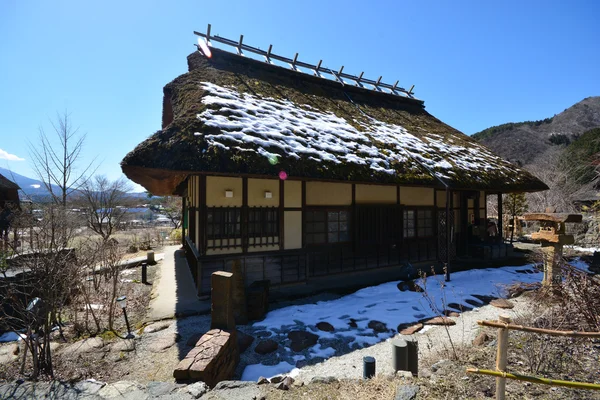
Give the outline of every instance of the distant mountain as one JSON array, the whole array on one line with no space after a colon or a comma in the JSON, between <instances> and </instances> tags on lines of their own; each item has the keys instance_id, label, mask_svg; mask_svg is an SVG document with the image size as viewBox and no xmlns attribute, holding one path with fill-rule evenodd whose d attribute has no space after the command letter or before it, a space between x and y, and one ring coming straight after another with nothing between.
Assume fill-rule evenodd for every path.
<instances>
[{"instance_id":1,"label":"distant mountain","mask_svg":"<svg viewBox=\"0 0 600 400\"><path fill-rule=\"evenodd\" d=\"M44 184L39 180L30 178L13 172L13 171L0 167L0 173L8 179L16 183L21 189L20 197L30 198L37 201L49 197L50 195ZM53 190L58 191L60 190L57 186L53 185Z\"/></svg>"},{"instance_id":2,"label":"distant mountain","mask_svg":"<svg viewBox=\"0 0 600 400\"><path fill-rule=\"evenodd\" d=\"M21 199L27 198L37 202L41 201L41 202L50 200L50 194L41 181L15 173L5 168L0 167L0 173L8 179L16 183L21 188L20 195ZM140 199L146 198L147 194L144 192L132 192L127 195L131 198ZM52 185L52 188L55 193L60 193L60 189L57 185Z\"/></svg>"},{"instance_id":3,"label":"distant mountain","mask_svg":"<svg viewBox=\"0 0 600 400\"><path fill-rule=\"evenodd\" d=\"M556 115L539 121L530 121L515 123L508 123L486 129L471 136L488 147L501 157L520 165L535 164L537 159L544 156L548 151L558 146L570 144L585 132L593 128L600 127L600 96L587 98Z\"/></svg>"}]
</instances>

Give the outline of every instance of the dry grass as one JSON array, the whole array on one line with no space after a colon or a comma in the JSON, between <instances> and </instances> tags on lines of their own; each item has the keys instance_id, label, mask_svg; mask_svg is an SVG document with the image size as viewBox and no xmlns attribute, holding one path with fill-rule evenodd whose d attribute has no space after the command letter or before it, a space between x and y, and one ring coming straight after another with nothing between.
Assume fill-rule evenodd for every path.
<instances>
[{"instance_id":1,"label":"dry grass","mask_svg":"<svg viewBox=\"0 0 600 400\"><path fill-rule=\"evenodd\" d=\"M282 391L272 387L269 388L268 399L287 399L336 400L369 400L394 399L398 384L405 382L400 378L393 378L381 376L376 376L375 378L367 380L344 380L327 384L323 383L318 383L301 386L293 386L291 390L287 391Z\"/></svg>"}]
</instances>

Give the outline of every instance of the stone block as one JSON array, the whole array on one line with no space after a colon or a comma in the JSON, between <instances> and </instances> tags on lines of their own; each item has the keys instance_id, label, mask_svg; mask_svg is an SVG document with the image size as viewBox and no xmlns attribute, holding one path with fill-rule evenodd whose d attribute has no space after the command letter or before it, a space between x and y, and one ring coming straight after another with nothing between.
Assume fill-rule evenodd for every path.
<instances>
[{"instance_id":1,"label":"stone block","mask_svg":"<svg viewBox=\"0 0 600 400\"><path fill-rule=\"evenodd\" d=\"M235 323L233 311L232 290L232 282L233 274L222 271L217 271L212 274L211 279L211 329L221 329L229 331L235 331Z\"/></svg>"},{"instance_id":2,"label":"stone block","mask_svg":"<svg viewBox=\"0 0 600 400\"><path fill-rule=\"evenodd\" d=\"M235 335L222 330L213 329L205 334L197 343L197 346L191 350L188 354L178 365L174 372L175 379L184 380L202 381L212 387L221 381L230 379L233 375L239 360L238 348Z\"/></svg>"}]
</instances>

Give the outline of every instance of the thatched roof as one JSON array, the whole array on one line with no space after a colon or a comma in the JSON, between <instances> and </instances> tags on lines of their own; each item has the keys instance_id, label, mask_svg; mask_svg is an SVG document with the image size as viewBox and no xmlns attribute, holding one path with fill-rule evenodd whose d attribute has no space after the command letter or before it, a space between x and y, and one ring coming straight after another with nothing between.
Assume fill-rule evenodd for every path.
<instances>
[{"instance_id":1,"label":"thatched roof","mask_svg":"<svg viewBox=\"0 0 600 400\"><path fill-rule=\"evenodd\" d=\"M20 188L17 184L11 181L5 177L1 174L0 175L0 190L19 190Z\"/></svg>"},{"instance_id":2,"label":"thatched roof","mask_svg":"<svg viewBox=\"0 0 600 400\"><path fill-rule=\"evenodd\" d=\"M484 190L500 192L546 190L547 186L527 172L505 161L480 144L426 112L422 101L347 85L276 66L214 48L210 60L197 52L188 57L189 71L164 87L163 128L137 146L122 162L123 173L155 194L173 194L188 174L197 173L275 177L283 170L291 178L317 179L371 183L421 185L443 188Z\"/></svg>"}]
</instances>

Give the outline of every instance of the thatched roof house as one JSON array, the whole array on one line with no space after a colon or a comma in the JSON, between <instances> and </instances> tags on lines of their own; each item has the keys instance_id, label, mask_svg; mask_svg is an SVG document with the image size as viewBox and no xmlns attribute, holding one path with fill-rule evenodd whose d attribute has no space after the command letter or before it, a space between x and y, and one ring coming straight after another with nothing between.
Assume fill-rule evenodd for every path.
<instances>
[{"instance_id":1,"label":"thatched roof house","mask_svg":"<svg viewBox=\"0 0 600 400\"><path fill-rule=\"evenodd\" d=\"M381 266L380 255L391 247L399 250L394 262L388 255L387 266L400 260L427 261L449 257L449 252L439 248L456 242L448 236L452 231L467 250L467 228L485 219L485 194L544 190L548 187L532 175L493 154L490 150L429 114L420 100L341 83L213 48L210 59L198 51L188 56L189 71L164 87L162 129L138 145L122 162L123 173L155 195L183 195L186 207L184 214L188 251L203 263L202 272L195 272L196 280L215 269L227 268L233 254L256 258L263 253L298 256L295 281L302 281L322 272L318 266L306 273L297 266L314 256L314 249L338 252L343 245L350 249L353 269L371 268L366 260L363 268L355 266L366 243L377 248L377 267ZM286 282L282 260L277 266L281 272L271 282ZM344 262L340 261L337 272L345 271ZM269 278L269 267L260 276ZM410 255L415 247L418 254Z\"/></svg>"},{"instance_id":2,"label":"thatched roof house","mask_svg":"<svg viewBox=\"0 0 600 400\"><path fill-rule=\"evenodd\" d=\"M149 189L153 194L175 194L178 186L190 172L274 176L283 169L292 177L376 183L414 184L456 189L472 189L508 192L546 190L547 186L528 173L495 155L483 145L440 121L425 111L423 101L391 95L327 80L240 56L214 48L210 60L197 52L188 57L189 71L164 87L163 129L140 144L122 162L123 171L128 177Z\"/></svg>"}]
</instances>

